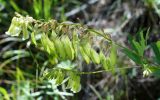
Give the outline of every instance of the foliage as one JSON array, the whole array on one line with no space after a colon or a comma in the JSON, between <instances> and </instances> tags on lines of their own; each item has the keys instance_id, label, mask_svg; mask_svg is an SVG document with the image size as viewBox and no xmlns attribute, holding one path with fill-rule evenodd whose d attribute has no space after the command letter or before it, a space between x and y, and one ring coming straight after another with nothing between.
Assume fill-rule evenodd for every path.
<instances>
[{"instance_id":1,"label":"foliage","mask_svg":"<svg viewBox=\"0 0 160 100\"><path fill-rule=\"evenodd\" d=\"M137 41L134 39L130 37L129 42L129 43L131 47L131 49L127 48L124 48L123 51L127 56L137 64L140 64L138 65L143 66L144 69L143 76L147 76L151 74L151 73L155 74L156 71L156 73L159 72L160 69L159 68L160 64L159 66L159 41L156 43L151 44L153 45L148 45L147 42L149 31L148 29L145 37L142 35L144 34L143 31L140 31L138 34L139 38L140 37L139 41ZM151 47L148 49L151 49L152 48L155 55L156 56L152 59L148 59L150 58L146 57L144 53L145 53L147 46Z\"/></svg>"},{"instance_id":2,"label":"foliage","mask_svg":"<svg viewBox=\"0 0 160 100\"><path fill-rule=\"evenodd\" d=\"M5 61L0 64L0 75L2 76L2 80L8 84L0 87L0 98L5 99L21 100L22 99L28 100L37 99L59 99L59 97L66 100L66 96L73 96L73 94L78 92L83 89L83 85L81 85L81 74L92 74L104 72L110 72L114 73L119 70L124 70L133 67L125 67L120 65L119 52L119 47L123 49L123 53L127 56L134 62L136 67L132 69L142 67L143 71L143 76L146 77L153 74L159 77L160 76L160 72L159 68L160 64L159 58L160 52L159 40L155 43L149 44L147 43L149 30L145 36L145 31L140 31L137 37L129 37L129 47L124 47L115 42L111 39L110 35L106 34L102 31L98 31L94 29L91 29L86 26L79 24L70 22L66 22L58 23L57 20L50 20L48 19L60 17L61 21L67 20L63 13L68 9L65 5L76 3L77 5L81 2L69 0L65 1L63 0L59 1L55 0L33 0L33 2L28 2L27 8L23 9L22 2L18 4L16 0L11 0L7 1L3 0L0 0L1 3L0 8L0 21L3 26L9 24L9 19L13 14L13 10L25 15L29 14L39 20L36 20L31 17L27 16L25 17L18 14L13 18L9 30L5 33L12 36L1 40L0 44L6 43L10 41L17 42L18 40L19 48L17 45L18 50L12 50L12 47L9 51L1 52L0 54ZM88 65L93 64L96 66L102 66L104 70L97 71L91 72L83 72L82 67L84 62ZM159 13L158 7L159 5L158 0L144 0L145 4L150 8L155 10L158 15ZM150 57L146 56L147 50L153 50L154 56ZM106 98L109 100L115 98L113 94L108 92ZM5 80L6 74L7 72L8 74L12 81ZM11 69L14 63L15 65L15 71ZM2 13L7 10L11 15L6 15L9 13ZM101 99L101 96L95 92L97 96ZM12 65L8 67L4 67L8 65ZM58 10L61 13L57 13ZM70 93L71 90L73 93ZM30 49L34 49L33 51ZM65 89L69 89L69 91ZM96 91L95 89L92 90Z\"/></svg>"},{"instance_id":3,"label":"foliage","mask_svg":"<svg viewBox=\"0 0 160 100\"><path fill-rule=\"evenodd\" d=\"M16 14L16 15L12 20L9 30L5 33L12 36L18 36L22 37L23 40L27 40L34 44L36 48L40 49L42 51L47 55L49 63L48 65L49 67L43 72L43 76L41 76L41 80L55 80L55 84L58 86L59 85L66 84L67 81L67 84L66 89L69 89L75 93L81 91L80 76L81 74L85 74L85 72L80 72L79 69L80 61L84 61L88 64L93 63L102 65L106 71L110 70L114 71L117 60L117 54L116 56L117 48L118 44L112 41L109 35L97 30L87 28L87 27L80 24L77 24L65 22L59 23L55 20L50 20L46 22L41 22L43 21L33 19L33 18L28 16L24 17L18 14ZM133 40L135 39L130 38L129 42L131 46L132 50L122 46L125 54L137 64L138 64L144 68L144 73L143 71L144 76L149 75L152 71L150 70L155 69L159 70L158 69L154 63L150 64L144 55L147 45L147 41L149 30L146 35L144 39L143 32L144 31L140 31L139 33L140 37L139 41ZM100 52L98 53L94 48L94 44L98 37L99 38L100 46ZM152 46L155 53L157 55L159 55L159 42L158 42ZM110 43L108 44L110 48L110 49L105 47L105 42ZM110 50L110 54L105 54L105 52L103 52L109 50L108 49ZM159 62L157 57L156 55L157 62Z\"/></svg>"},{"instance_id":4,"label":"foliage","mask_svg":"<svg viewBox=\"0 0 160 100\"><path fill-rule=\"evenodd\" d=\"M160 18L160 6L159 8L160 4L160 1L158 0L144 0L144 3L148 6L146 7L153 8Z\"/></svg>"},{"instance_id":5,"label":"foliage","mask_svg":"<svg viewBox=\"0 0 160 100\"><path fill-rule=\"evenodd\" d=\"M85 26L78 24L68 23L62 22L64 23L58 23L58 22L54 20L50 20L47 22L42 22L38 20L33 19L33 18L28 16L24 17L18 14L15 15L17 16L13 18L9 30L5 33L12 36L21 36L23 40L29 39L36 47L42 51L44 51L48 57L48 60L50 64L50 68L49 68L44 72L43 79L55 79L57 85L61 85L66 78L68 82L67 88L69 88L74 92L79 92L81 88L80 81L80 74L78 70L78 66L77 61L81 61L81 58L85 60L87 64L92 63L90 62L97 64L101 64L106 68L113 67L116 62L116 56L115 54L116 50L114 46L111 48L113 52L111 52L110 58L106 59L105 55L102 51L106 49L102 46L104 46L104 42L111 42L111 41L108 35L103 33L104 32L97 31L90 29ZM91 45L92 44L93 46L94 40L94 39L99 38L97 37L101 38L100 42L102 47L100 48L101 53L99 55L96 51ZM106 62L106 61L111 64L110 65L109 67Z\"/></svg>"}]
</instances>

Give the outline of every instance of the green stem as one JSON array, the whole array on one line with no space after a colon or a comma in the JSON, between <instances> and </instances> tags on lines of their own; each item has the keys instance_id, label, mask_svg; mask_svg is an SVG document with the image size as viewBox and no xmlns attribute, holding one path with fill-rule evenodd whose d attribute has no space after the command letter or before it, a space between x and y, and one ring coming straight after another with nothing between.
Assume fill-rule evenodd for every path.
<instances>
[{"instance_id":1,"label":"green stem","mask_svg":"<svg viewBox=\"0 0 160 100\"><path fill-rule=\"evenodd\" d=\"M91 72L79 72L77 71L78 74L96 74L104 72L108 72L114 69L109 69L107 70L102 70ZM142 68L139 66L135 67L129 67L117 68L115 68L121 70L125 69L138 68Z\"/></svg>"}]
</instances>

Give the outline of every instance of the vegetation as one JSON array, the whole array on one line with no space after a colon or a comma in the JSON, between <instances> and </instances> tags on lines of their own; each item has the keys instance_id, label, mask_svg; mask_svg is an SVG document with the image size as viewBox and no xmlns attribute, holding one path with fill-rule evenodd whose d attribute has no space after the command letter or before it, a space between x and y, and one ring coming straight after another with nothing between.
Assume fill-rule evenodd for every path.
<instances>
[{"instance_id":1,"label":"vegetation","mask_svg":"<svg viewBox=\"0 0 160 100\"><path fill-rule=\"evenodd\" d=\"M79 99L78 95L83 91L89 91L85 89L86 85L96 94L96 98L101 100L104 99L108 100L119 99L140 99L135 97L128 97L127 87L129 78L134 79L134 77L138 76L138 70L144 78L154 77L158 80L160 76L160 43L159 39L153 42L149 42L152 37L151 33L157 30L151 27L139 27L138 30L134 36L127 34L128 40L125 41L128 45L122 45L126 43L120 43L113 38L111 34L105 33L105 30L99 30L95 28L90 28L89 26L85 25L80 22L76 23L65 21L69 19L64 12L70 10L70 5L75 6L82 5L84 3L77 0L74 1L40 0L27 1L23 4L32 4L32 9L28 8L22 9L18 2L13 0L6 1L4 0L0 0L2 7L2 12L0 15L2 29L0 31L7 34L0 36L0 47L2 47L1 51L0 72L1 77L0 82L0 99L12 100L22 100L20 99L30 100L39 99L37 100L50 99ZM82 78L90 75L97 76L105 73L109 73L118 80L120 74L123 78L126 89L122 89L115 93L114 92L105 92L101 94L96 90L96 88ZM159 19L159 5L158 0L141 0L150 13L153 12ZM105 91L109 91L111 87L103 85L102 89ZM11 23L8 21L4 21L6 12L7 14L7 19L12 18ZM53 7L57 8L61 7L60 10L55 13L50 13L57 10L51 8ZM159 95L152 98L159 99ZM11 15L7 13L11 10ZM14 12L16 11L15 15L11 16ZM11 9L8 11L8 8L13 8L14 10ZM147 55L148 51L151 55ZM93 2L89 2L91 5ZM5 8L7 11L3 11ZM8 30L4 29L8 27Z\"/></svg>"}]
</instances>

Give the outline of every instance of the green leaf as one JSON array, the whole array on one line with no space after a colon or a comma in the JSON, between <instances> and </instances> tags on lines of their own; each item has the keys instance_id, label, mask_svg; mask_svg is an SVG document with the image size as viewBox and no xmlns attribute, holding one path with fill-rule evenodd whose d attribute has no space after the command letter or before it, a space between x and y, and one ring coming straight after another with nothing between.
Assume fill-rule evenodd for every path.
<instances>
[{"instance_id":1,"label":"green leaf","mask_svg":"<svg viewBox=\"0 0 160 100\"><path fill-rule=\"evenodd\" d=\"M126 48L122 50L124 51L123 52L132 60L137 64L141 64L142 62L140 57L132 51Z\"/></svg>"},{"instance_id":2,"label":"green leaf","mask_svg":"<svg viewBox=\"0 0 160 100\"><path fill-rule=\"evenodd\" d=\"M110 56L109 59L110 57L110 62L112 66L116 66L115 65L117 62L117 49L115 48L117 48L115 44L112 44Z\"/></svg>"},{"instance_id":3,"label":"green leaf","mask_svg":"<svg viewBox=\"0 0 160 100\"><path fill-rule=\"evenodd\" d=\"M160 41L156 41L158 42L156 44L160 52Z\"/></svg>"},{"instance_id":4,"label":"green leaf","mask_svg":"<svg viewBox=\"0 0 160 100\"><path fill-rule=\"evenodd\" d=\"M16 69L16 78L19 84L21 80L25 80L24 74L21 69L20 70L17 66Z\"/></svg>"},{"instance_id":5,"label":"green leaf","mask_svg":"<svg viewBox=\"0 0 160 100\"><path fill-rule=\"evenodd\" d=\"M140 45L141 44L133 40L133 45L134 43L137 53L141 56L143 56L144 50L144 48Z\"/></svg>"},{"instance_id":6,"label":"green leaf","mask_svg":"<svg viewBox=\"0 0 160 100\"><path fill-rule=\"evenodd\" d=\"M4 100L10 100L9 96L7 92L6 89L3 88L3 87L0 87L0 93L4 95L4 98L3 98ZM1 99L2 99L2 98Z\"/></svg>"},{"instance_id":7,"label":"green leaf","mask_svg":"<svg viewBox=\"0 0 160 100\"><path fill-rule=\"evenodd\" d=\"M61 85L63 81L65 76L65 72L60 69L52 69L49 71L44 73L42 80L43 79L45 78L50 79L54 79L56 84L57 85Z\"/></svg>"},{"instance_id":8,"label":"green leaf","mask_svg":"<svg viewBox=\"0 0 160 100\"><path fill-rule=\"evenodd\" d=\"M154 53L155 54L155 58L157 63L160 64L160 47L159 49L160 42L158 41L155 45L155 43L151 45Z\"/></svg>"},{"instance_id":9,"label":"green leaf","mask_svg":"<svg viewBox=\"0 0 160 100\"><path fill-rule=\"evenodd\" d=\"M140 41L139 42L135 40L130 36L129 37L129 42L133 50L137 53L142 57L143 57L146 46L147 42L148 34L149 33L147 30L146 38L144 38L143 33L143 31L140 31L138 35L140 36Z\"/></svg>"},{"instance_id":10,"label":"green leaf","mask_svg":"<svg viewBox=\"0 0 160 100\"><path fill-rule=\"evenodd\" d=\"M11 24L8 31L5 33L8 35L15 36L19 36L20 32L21 34L22 29L21 25L23 22L23 20L18 19L20 18L14 17L13 18Z\"/></svg>"},{"instance_id":11,"label":"green leaf","mask_svg":"<svg viewBox=\"0 0 160 100\"><path fill-rule=\"evenodd\" d=\"M20 12L21 10L14 0L9 0L11 5L16 12Z\"/></svg>"},{"instance_id":12,"label":"green leaf","mask_svg":"<svg viewBox=\"0 0 160 100\"><path fill-rule=\"evenodd\" d=\"M143 30L141 33L140 31L140 44L143 51L144 52L146 45L146 43L147 39L146 41L143 34Z\"/></svg>"},{"instance_id":13,"label":"green leaf","mask_svg":"<svg viewBox=\"0 0 160 100\"><path fill-rule=\"evenodd\" d=\"M55 79L58 72L57 70L53 69L50 70L45 72L44 71L42 79L46 79L44 78L51 79Z\"/></svg>"},{"instance_id":14,"label":"green leaf","mask_svg":"<svg viewBox=\"0 0 160 100\"><path fill-rule=\"evenodd\" d=\"M33 0L33 5L34 11L35 13L37 18L39 18L42 10L42 1L40 0Z\"/></svg>"},{"instance_id":15,"label":"green leaf","mask_svg":"<svg viewBox=\"0 0 160 100\"><path fill-rule=\"evenodd\" d=\"M75 81L71 84L73 85L71 89L71 91L73 91L75 93L79 92L81 90L80 77L81 76L75 76L73 80Z\"/></svg>"},{"instance_id":16,"label":"green leaf","mask_svg":"<svg viewBox=\"0 0 160 100\"><path fill-rule=\"evenodd\" d=\"M128 39L129 37L128 41L129 39L129 43L132 49L133 50L137 52L139 51L137 49L133 42L134 41L135 41L131 35L129 35Z\"/></svg>"},{"instance_id":17,"label":"green leaf","mask_svg":"<svg viewBox=\"0 0 160 100\"><path fill-rule=\"evenodd\" d=\"M158 78L160 78L160 69L159 68L160 66L154 66L149 69L153 72L151 73Z\"/></svg>"},{"instance_id":18,"label":"green leaf","mask_svg":"<svg viewBox=\"0 0 160 100\"><path fill-rule=\"evenodd\" d=\"M64 79L65 75L65 72L64 74L62 70L58 70L56 74L55 73L56 79L55 77L56 83L57 85L61 85Z\"/></svg>"},{"instance_id":19,"label":"green leaf","mask_svg":"<svg viewBox=\"0 0 160 100\"><path fill-rule=\"evenodd\" d=\"M50 5L52 5L52 1L48 0L44 0L46 1L43 1L44 7L43 6L44 10L44 13L45 19L49 19L51 16L51 12L50 11L52 6Z\"/></svg>"},{"instance_id":20,"label":"green leaf","mask_svg":"<svg viewBox=\"0 0 160 100\"><path fill-rule=\"evenodd\" d=\"M145 38L145 45L147 45L147 41L149 38L150 27L149 29L148 27L147 32Z\"/></svg>"},{"instance_id":21,"label":"green leaf","mask_svg":"<svg viewBox=\"0 0 160 100\"><path fill-rule=\"evenodd\" d=\"M70 60L66 60L68 61L63 61L56 65L58 66L55 67L61 68L67 70L73 70L71 69L75 68L75 64L72 64Z\"/></svg>"}]
</instances>

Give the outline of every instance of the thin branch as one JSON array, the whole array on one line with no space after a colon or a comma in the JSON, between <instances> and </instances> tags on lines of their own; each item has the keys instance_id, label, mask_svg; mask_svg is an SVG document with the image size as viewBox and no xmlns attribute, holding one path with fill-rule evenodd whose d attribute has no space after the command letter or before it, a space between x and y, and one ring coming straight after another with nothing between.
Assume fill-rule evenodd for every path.
<instances>
[{"instance_id":1,"label":"thin branch","mask_svg":"<svg viewBox=\"0 0 160 100\"><path fill-rule=\"evenodd\" d=\"M98 74L99 73L112 71L114 69L109 69L107 70L102 70L91 72L76 72L79 74ZM117 69L121 70L134 68L142 68L139 66L135 66L137 67L128 67L116 68Z\"/></svg>"}]
</instances>

